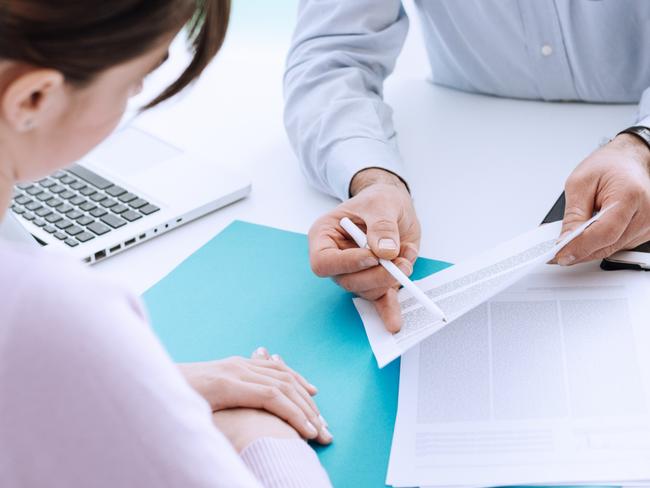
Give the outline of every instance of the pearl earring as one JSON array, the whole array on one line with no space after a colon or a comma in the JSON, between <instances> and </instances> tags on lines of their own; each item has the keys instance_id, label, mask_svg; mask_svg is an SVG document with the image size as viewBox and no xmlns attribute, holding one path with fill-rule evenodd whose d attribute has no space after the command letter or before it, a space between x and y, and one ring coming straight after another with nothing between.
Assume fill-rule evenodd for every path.
<instances>
[{"instance_id":1,"label":"pearl earring","mask_svg":"<svg viewBox=\"0 0 650 488\"><path fill-rule=\"evenodd\" d=\"M33 128L34 124L33 120L32 119L28 119L24 121L23 128L26 130Z\"/></svg>"}]
</instances>

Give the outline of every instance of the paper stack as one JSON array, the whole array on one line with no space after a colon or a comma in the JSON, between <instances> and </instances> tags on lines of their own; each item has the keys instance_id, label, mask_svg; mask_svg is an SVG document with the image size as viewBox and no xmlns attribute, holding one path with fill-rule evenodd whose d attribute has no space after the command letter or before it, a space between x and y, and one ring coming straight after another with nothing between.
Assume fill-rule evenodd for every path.
<instances>
[{"instance_id":1,"label":"paper stack","mask_svg":"<svg viewBox=\"0 0 650 488\"><path fill-rule=\"evenodd\" d=\"M540 247L559 234L559 224L549 224L467 263L447 269L418 283L452 320L445 328L428 320L421 307L403 292L400 297L405 325L401 336L388 336L370 303L355 300L380 365L402 354L398 410L386 483L395 486L475 487L524 484L644 486L650 479L650 275L632 271L610 272L526 265L543 254Z\"/></svg>"}]
</instances>

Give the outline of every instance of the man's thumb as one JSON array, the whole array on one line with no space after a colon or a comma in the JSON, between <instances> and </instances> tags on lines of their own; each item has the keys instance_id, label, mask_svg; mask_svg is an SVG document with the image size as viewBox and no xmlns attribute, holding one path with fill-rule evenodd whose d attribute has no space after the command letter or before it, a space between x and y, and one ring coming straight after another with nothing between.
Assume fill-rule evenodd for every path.
<instances>
[{"instance_id":1,"label":"man's thumb","mask_svg":"<svg viewBox=\"0 0 650 488\"><path fill-rule=\"evenodd\" d=\"M593 191L591 185L574 185L568 184L565 191L565 198L566 200L561 235L563 235L573 230L581 224L592 217L594 209L594 202L595 196Z\"/></svg>"},{"instance_id":2,"label":"man's thumb","mask_svg":"<svg viewBox=\"0 0 650 488\"><path fill-rule=\"evenodd\" d=\"M370 220L366 220L368 244L373 253L380 258L392 260L399 255L400 247L400 236L397 221L384 216L377 216L377 218Z\"/></svg>"}]
</instances>

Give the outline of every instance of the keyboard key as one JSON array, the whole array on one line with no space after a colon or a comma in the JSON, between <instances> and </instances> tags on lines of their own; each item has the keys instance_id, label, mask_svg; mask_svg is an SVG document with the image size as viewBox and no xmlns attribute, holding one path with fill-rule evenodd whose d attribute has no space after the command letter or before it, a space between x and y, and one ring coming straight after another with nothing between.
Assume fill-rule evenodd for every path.
<instances>
[{"instance_id":1,"label":"keyboard key","mask_svg":"<svg viewBox=\"0 0 650 488\"><path fill-rule=\"evenodd\" d=\"M139 209L143 214L148 215L149 215L156 212L161 209L155 205L149 204Z\"/></svg>"},{"instance_id":2,"label":"keyboard key","mask_svg":"<svg viewBox=\"0 0 650 488\"><path fill-rule=\"evenodd\" d=\"M95 236L89 232L84 232L82 233L77 235L76 238L79 241L83 243L84 242L86 242L94 238Z\"/></svg>"},{"instance_id":3,"label":"keyboard key","mask_svg":"<svg viewBox=\"0 0 650 488\"><path fill-rule=\"evenodd\" d=\"M23 214L26 212L24 208L16 205L14 205L11 207L14 212L15 213L19 215Z\"/></svg>"},{"instance_id":4,"label":"keyboard key","mask_svg":"<svg viewBox=\"0 0 650 488\"><path fill-rule=\"evenodd\" d=\"M51 234L57 231L58 230L54 227L49 225L44 228L45 231Z\"/></svg>"},{"instance_id":5,"label":"keyboard key","mask_svg":"<svg viewBox=\"0 0 650 488\"><path fill-rule=\"evenodd\" d=\"M143 207L149 203L145 200L141 198L137 198L137 199L130 202L129 201L129 205L133 208L138 209L142 207Z\"/></svg>"},{"instance_id":6,"label":"keyboard key","mask_svg":"<svg viewBox=\"0 0 650 488\"><path fill-rule=\"evenodd\" d=\"M128 203L138 198L137 195L136 195L132 193L126 193L118 197L118 199L122 202L124 203Z\"/></svg>"},{"instance_id":7,"label":"keyboard key","mask_svg":"<svg viewBox=\"0 0 650 488\"><path fill-rule=\"evenodd\" d=\"M76 190L78 191L86 187L86 184L83 182L79 180L76 180L68 186L74 190Z\"/></svg>"},{"instance_id":8,"label":"keyboard key","mask_svg":"<svg viewBox=\"0 0 650 488\"><path fill-rule=\"evenodd\" d=\"M34 195L37 199L41 201L45 201L50 199L54 197L54 195L48 192L41 192L41 193Z\"/></svg>"},{"instance_id":9,"label":"keyboard key","mask_svg":"<svg viewBox=\"0 0 650 488\"><path fill-rule=\"evenodd\" d=\"M66 244L71 247L75 247L79 244L76 240L72 238L69 238L64 241L65 243Z\"/></svg>"},{"instance_id":10,"label":"keyboard key","mask_svg":"<svg viewBox=\"0 0 650 488\"><path fill-rule=\"evenodd\" d=\"M75 178L70 175L66 175L60 179L61 183L68 185L73 182L78 180L75 179Z\"/></svg>"},{"instance_id":11,"label":"keyboard key","mask_svg":"<svg viewBox=\"0 0 650 488\"><path fill-rule=\"evenodd\" d=\"M85 196L89 196L95 194L97 190L89 186L87 186L79 191L79 193Z\"/></svg>"},{"instance_id":12,"label":"keyboard key","mask_svg":"<svg viewBox=\"0 0 650 488\"><path fill-rule=\"evenodd\" d=\"M63 201L57 198L52 198L50 199L45 201L46 204L51 207L54 208L61 206L63 203Z\"/></svg>"},{"instance_id":13,"label":"keyboard key","mask_svg":"<svg viewBox=\"0 0 650 488\"><path fill-rule=\"evenodd\" d=\"M95 221L93 218L89 217L84 215L84 216L81 217L77 219L78 224L85 226Z\"/></svg>"},{"instance_id":14,"label":"keyboard key","mask_svg":"<svg viewBox=\"0 0 650 488\"><path fill-rule=\"evenodd\" d=\"M75 236L83 232L84 230L83 228L77 225L73 225L65 229L66 233L72 236Z\"/></svg>"},{"instance_id":15,"label":"keyboard key","mask_svg":"<svg viewBox=\"0 0 650 488\"><path fill-rule=\"evenodd\" d=\"M69 198L69 202L73 205L81 206L85 203L87 202L84 198L80 196L77 196L70 199Z\"/></svg>"},{"instance_id":16,"label":"keyboard key","mask_svg":"<svg viewBox=\"0 0 650 488\"><path fill-rule=\"evenodd\" d=\"M46 224L47 223L43 220L38 218L32 223L38 227L44 227Z\"/></svg>"},{"instance_id":17,"label":"keyboard key","mask_svg":"<svg viewBox=\"0 0 650 488\"><path fill-rule=\"evenodd\" d=\"M141 214L132 210L129 210L119 215L123 218L130 222L140 219L142 216Z\"/></svg>"},{"instance_id":18,"label":"keyboard key","mask_svg":"<svg viewBox=\"0 0 650 488\"><path fill-rule=\"evenodd\" d=\"M51 175L51 177L59 179L65 176L66 174L64 171L60 170L57 171Z\"/></svg>"},{"instance_id":19,"label":"keyboard key","mask_svg":"<svg viewBox=\"0 0 650 488\"><path fill-rule=\"evenodd\" d=\"M59 214L55 213L51 213L44 219L48 222L51 223L55 223L62 219L62 218Z\"/></svg>"},{"instance_id":20,"label":"keyboard key","mask_svg":"<svg viewBox=\"0 0 650 488\"><path fill-rule=\"evenodd\" d=\"M126 205L122 204L118 204L116 205L111 207L110 210L114 213L119 214L124 212L129 209L128 208Z\"/></svg>"},{"instance_id":21,"label":"keyboard key","mask_svg":"<svg viewBox=\"0 0 650 488\"><path fill-rule=\"evenodd\" d=\"M110 214L108 214L101 218L101 221L109 225L114 228L118 228L126 224L126 221L114 215Z\"/></svg>"},{"instance_id":22,"label":"keyboard key","mask_svg":"<svg viewBox=\"0 0 650 488\"><path fill-rule=\"evenodd\" d=\"M96 187L103 190L113 185L111 182L93 172L81 166L77 165L74 165L68 169L69 172L91 184Z\"/></svg>"},{"instance_id":23,"label":"keyboard key","mask_svg":"<svg viewBox=\"0 0 650 488\"><path fill-rule=\"evenodd\" d=\"M86 201L78 206L82 210L87 212L93 210L98 207L91 202Z\"/></svg>"},{"instance_id":24,"label":"keyboard key","mask_svg":"<svg viewBox=\"0 0 650 488\"><path fill-rule=\"evenodd\" d=\"M90 200L91 200L95 202L100 202L108 197L102 193L97 192L99 193L94 193L94 194L90 196Z\"/></svg>"},{"instance_id":25,"label":"keyboard key","mask_svg":"<svg viewBox=\"0 0 650 488\"><path fill-rule=\"evenodd\" d=\"M31 211L35 211L41 208L42 208L42 206L39 202L33 201L31 201L31 202L25 205L24 205L26 209Z\"/></svg>"},{"instance_id":26,"label":"keyboard key","mask_svg":"<svg viewBox=\"0 0 650 488\"><path fill-rule=\"evenodd\" d=\"M78 219L84 215L83 213L78 210L75 209L66 213L66 217L70 219L74 220Z\"/></svg>"},{"instance_id":27,"label":"keyboard key","mask_svg":"<svg viewBox=\"0 0 650 488\"><path fill-rule=\"evenodd\" d=\"M53 180L49 178L44 178L46 179L43 179L38 182L40 185L41 186L45 188L49 188L56 185L57 184L56 181Z\"/></svg>"},{"instance_id":28,"label":"keyboard key","mask_svg":"<svg viewBox=\"0 0 650 488\"><path fill-rule=\"evenodd\" d=\"M118 202L117 201L113 199L107 198L107 199L102 201L101 204L104 208L110 208L118 204Z\"/></svg>"},{"instance_id":29,"label":"keyboard key","mask_svg":"<svg viewBox=\"0 0 650 488\"><path fill-rule=\"evenodd\" d=\"M21 195L15 198L14 197L14 201L18 204L23 205L33 201L30 198L25 195Z\"/></svg>"},{"instance_id":30,"label":"keyboard key","mask_svg":"<svg viewBox=\"0 0 650 488\"><path fill-rule=\"evenodd\" d=\"M65 199L70 199L76 196L76 193L70 190L65 190L64 192L60 193L59 197Z\"/></svg>"},{"instance_id":31,"label":"keyboard key","mask_svg":"<svg viewBox=\"0 0 650 488\"><path fill-rule=\"evenodd\" d=\"M25 220L32 221L36 219L36 216L33 214L29 212L27 212L22 215L22 216Z\"/></svg>"},{"instance_id":32,"label":"keyboard key","mask_svg":"<svg viewBox=\"0 0 650 488\"><path fill-rule=\"evenodd\" d=\"M101 235L105 234L111 230L111 228L106 225L100 222L95 222L87 226L88 229L94 233L101 236Z\"/></svg>"},{"instance_id":33,"label":"keyboard key","mask_svg":"<svg viewBox=\"0 0 650 488\"><path fill-rule=\"evenodd\" d=\"M17 185L16 186L16 187L22 190L27 190L33 186L32 183L22 183Z\"/></svg>"},{"instance_id":34,"label":"keyboard key","mask_svg":"<svg viewBox=\"0 0 650 488\"><path fill-rule=\"evenodd\" d=\"M74 224L70 221L65 219L61 219L55 224L58 229L64 230L73 225Z\"/></svg>"},{"instance_id":35,"label":"keyboard key","mask_svg":"<svg viewBox=\"0 0 650 488\"><path fill-rule=\"evenodd\" d=\"M63 204L57 207L57 211L63 214L66 214L75 208L71 205L67 203L63 203Z\"/></svg>"},{"instance_id":36,"label":"keyboard key","mask_svg":"<svg viewBox=\"0 0 650 488\"><path fill-rule=\"evenodd\" d=\"M106 190L106 193L110 195L110 196L117 197L126 193L126 190L120 186L114 185Z\"/></svg>"},{"instance_id":37,"label":"keyboard key","mask_svg":"<svg viewBox=\"0 0 650 488\"><path fill-rule=\"evenodd\" d=\"M35 214L40 217L45 217L52 213L52 212L49 208L45 207L43 207L35 211Z\"/></svg>"},{"instance_id":38,"label":"keyboard key","mask_svg":"<svg viewBox=\"0 0 650 488\"><path fill-rule=\"evenodd\" d=\"M60 240L64 240L67 239L68 236L64 233L60 232L55 232L53 236Z\"/></svg>"},{"instance_id":39,"label":"keyboard key","mask_svg":"<svg viewBox=\"0 0 650 488\"><path fill-rule=\"evenodd\" d=\"M90 212L90 216L91 215L95 217L100 217L107 214L107 211L101 208L98 207L96 208Z\"/></svg>"},{"instance_id":40,"label":"keyboard key","mask_svg":"<svg viewBox=\"0 0 650 488\"><path fill-rule=\"evenodd\" d=\"M49 188L49 191L55 194L58 194L63 192L66 190L65 186L57 184Z\"/></svg>"},{"instance_id":41,"label":"keyboard key","mask_svg":"<svg viewBox=\"0 0 650 488\"><path fill-rule=\"evenodd\" d=\"M25 189L26 193L27 193L30 195L35 195L40 193L43 191L42 188L35 186L30 186L29 188Z\"/></svg>"}]
</instances>

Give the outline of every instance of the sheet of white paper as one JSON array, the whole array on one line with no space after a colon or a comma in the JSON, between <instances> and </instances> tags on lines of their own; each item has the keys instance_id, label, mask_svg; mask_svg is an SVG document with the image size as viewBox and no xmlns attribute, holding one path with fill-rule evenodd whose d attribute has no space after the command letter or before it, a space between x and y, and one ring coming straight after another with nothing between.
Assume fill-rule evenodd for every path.
<instances>
[{"instance_id":1,"label":"sheet of white paper","mask_svg":"<svg viewBox=\"0 0 650 488\"><path fill-rule=\"evenodd\" d=\"M404 289L400 290L398 297L402 309L403 325L399 333L393 334L387 331L383 323L374 310L372 303L359 298L353 300L363 322L367 335L380 369L426 338L446 327L471 310L514 283L530 272L533 268L550 260L567 244L605 213L606 209L584 224L558 244L557 240L561 229L561 221L541 226L514 239L506 242L487 252L416 282L425 292L444 312L448 320L447 325L430 313Z\"/></svg>"},{"instance_id":2,"label":"sheet of white paper","mask_svg":"<svg viewBox=\"0 0 650 488\"><path fill-rule=\"evenodd\" d=\"M603 483L608 479L642 483L650 479L650 276L637 272L589 272L548 267L544 272L530 275L415 347L402 356L398 409L387 480L393 486L491 486L516 484Z\"/></svg>"}]
</instances>

